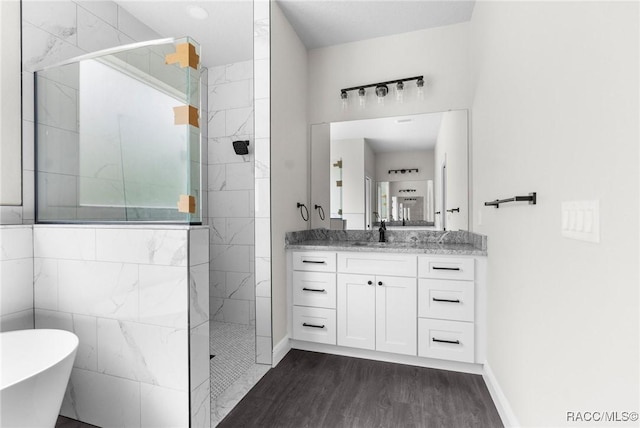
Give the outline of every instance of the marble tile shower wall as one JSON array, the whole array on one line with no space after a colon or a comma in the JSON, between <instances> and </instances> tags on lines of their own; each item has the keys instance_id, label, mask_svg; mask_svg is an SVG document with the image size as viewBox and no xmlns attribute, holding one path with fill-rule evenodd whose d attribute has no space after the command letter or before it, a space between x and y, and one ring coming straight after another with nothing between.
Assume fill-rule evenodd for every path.
<instances>
[{"instance_id":1,"label":"marble tile shower wall","mask_svg":"<svg viewBox=\"0 0 640 428\"><path fill-rule=\"evenodd\" d=\"M36 226L34 230L34 295L36 328L58 328L74 332L81 341L61 411L63 415L99 426L164 427L188 426L191 401L191 427L209 427L209 387L208 238L208 228L168 228L162 229L71 226Z\"/></svg>"},{"instance_id":2,"label":"marble tile shower wall","mask_svg":"<svg viewBox=\"0 0 640 428\"><path fill-rule=\"evenodd\" d=\"M254 0L254 63L255 89L254 94L255 116L255 235L256 317L256 350L258 363L267 364L272 363L271 284L271 256L270 157L270 2L266 0Z\"/></svg>"},{"instance_id":3,"label":"marble tile shower wall","mask_svg":"<svg viewBox=\"0 0 640 428\"><path fill-rule=\"evenodd\" d=\"M212 320L249 325L255 323L254 230L254 200L253 85L253 66L251 60L210 68L208 75L208 133L208 222L211 231L210 250L211 285L210 290L210 310ZM233 140L250 140L249 155L236 155L232 145Z\"/></svg>"},{"instance_id":4,"label":"marble tile shower wall","mask_svg":"<svg viewBox=\"0 0 640 428\"><path fill-rule=\"evenodd\" d=\"M25 329L34 328L33 315L33 249L32 230L31 226L0 226L0 331L5 331Z\"/></svg>"},{"instance_id":5,"label":"marble tile shower wall","mask_svg":"<svg viewBox=\"0 0 640 428\"><path fill-rule=\"evenodd\" d=\"M0 206L0 224L32 224L35 218L34 199L34 94L33 72L47 66L90 52L135 42L156 39L160 36L115 3L110 1L73 1L69 0L41 1L27 0L22 2L22 53L23 71L22 76L23 106L23 206L18 207ZM60 131L53 128L52 132Z\"/></svg>"}]
</instances>

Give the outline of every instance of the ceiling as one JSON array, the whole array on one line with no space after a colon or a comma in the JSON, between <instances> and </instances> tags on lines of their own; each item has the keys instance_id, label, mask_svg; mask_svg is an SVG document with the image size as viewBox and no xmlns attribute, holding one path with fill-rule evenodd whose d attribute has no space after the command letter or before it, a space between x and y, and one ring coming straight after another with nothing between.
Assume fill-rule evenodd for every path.
<instances>
[{"instance_id":1,"label":"ceiling","mask_svg":"<svg viewBox=\"0 0 640 428\"><path fill-rule=\"evenodd\" d=\"M360 120L331 123L330 134L331 140L361 138L366 139L374 153L429 150L434 150L443 113L431 113L426 114Z\"/></svg>"},{"instance_id":2,"label":"ceiling","mask_svg":"<svg viewBox=\"0 0 640 428\"><path fill-rule=\"evenodd\" d=\"M276 0L285 15L306 47L312 49L373 38L386 36L470 21L476 0L308 0Z\"/></svg>"},{"instance_id":3,"label":"ceiling","mask_svg":"<svg viewBox=\"0 0 640 428\"><path fill-rule=\"evenodd\" d=\"M189 36L201 45L201 61L204 66L211 67L253 59L253 2L249 0L207 0L203 1L181 0L161 1L115 0L118 4L158 33L163 37L178 37ZM190 6L199 6L208 12L208 18L201 20L195 19L189 15L188 10Z\"/></svg>"},{"instance_id":4,"label":"ceiling","mask_svg":"<svg viewBox=\"0 0 640 428\"><path fill-rule=\"evenodd\" d=\"M307 48L311 49L464 22L471 19L475 0L276 0L287 18ZM177 37L188 36L200 43L202 52L202 64L208 67L250 60L253 53L253 2L249 0L115 0L119 5L164 37ZM202 21L189 17L188 8L195 5L205 9L209 16Z\"/></svg>"}]
</instances>

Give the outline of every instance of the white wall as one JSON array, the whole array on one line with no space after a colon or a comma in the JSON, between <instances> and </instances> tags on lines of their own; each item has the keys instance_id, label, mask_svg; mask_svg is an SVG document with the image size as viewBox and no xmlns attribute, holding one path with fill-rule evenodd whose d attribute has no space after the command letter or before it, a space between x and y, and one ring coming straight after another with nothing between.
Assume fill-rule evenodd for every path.
<instances>
[{"instance_id":1,"label":"white wall","mask_svg":"<svg viewBox=\"0 0 640 428\"><path fill-rule=\"evenodd\" d=\"M0 125L0 172L0 205L21 205L22 201L21 184L22 180L21 159L20 94L20 3L16 1L2 1L0 5L0 65ZM3 213L5 209L0 208L0 224L4 224ZM19 209L6 208L7 211L11 210L19 211Z\"/></svg>"},{"instance_id":2,"label":"white wall","mask_svg":"<svg viewBox=\"0 0 640 428\"><path fill-rule=\"evenodd\" d=\"M253 105L253 60L210 68L208 72L209 86L208 135L208 223L211 229L211 263L210 312L212 321L228 322L247 325L255 323L255 282L252 256L255 250L253 198L255 189L254 170L255 151ZM233 140L250 140L249 155L236 155L232 144Z\"/></svg>"},{"instance_id":3,"label":"white wall","mask_svg":"<svg viewBox=\"0 0 640 428\"><path fill-rule=\"evenodd\" d=\"M470 41L468 23L447 26L322 48L309 51L309 123L318 123L441 111L470 107L472 91L469 69L470 65L469 45ZM340 88L412 76L425 75L426 85L424 101L409 98L401 105L391 100L380 106L375 102L369 102L364 110L354 107L343 111L340 98Z\"/></svg>"},{"instance_id":4,"label":"white wall","mask_svg":"<svg viewBox=\"0 0 640 428\"><path fill-rule=\"evenodd\" d=\"M567 411L638 411L639 319L638 315L639 157L639 15L638 2L478 2L473 15L472 30L476 92L472 110L473 186L474 231L489 235L487 360L520 425L533 427L578 425L567 422ZM600 200L600 244L578 241L561 237L561 202L576 200ZM538 191L538 204L515 203L495 208L482 206L484 201ZM597 426L626 424L599 422Z\"/></svg>"},{"instance_id":5,"label":"white wall","mask_svg":"<svg viewBox=\"0 0 640 428\"><path fill-rule=\"evenodd\" d=\"M34 327L33 308L33 281L34 277L33 264L33 237L32 226L13 225L15 226L0 226L0 331L27 329Z\"/></svg>"},{"instance_id":6,"label":"white wall","mask_svg":"<svg viewBox=\"0 0 640 428\"><path fill-rule=\"evenodd\" d=\"M273 343L278 344L287 334L286 266L284 244L285 232L305 229L309 226L300 216L296 203L301 202L308 205L308 163L307 154L308 140L307 99L307 54L306 49L276 3L271 1L271 205L272 209L271 218ZM308 206L310 213L313 208Z\"/></svg>"},{"instance_id":7,"label":"white wall","mask_svg":"<svg viewBox=\"0 0 640 428\"><path fill-rule=\"evenodd\" d=\"M310 160L309 164L310 172L310 204L312 208L316 205L320 205L325 213L323 221L320 217L319 212L313 208L310 221L312 228L330 228L331 206L340 204L331 204L331 190L335 185L335 179L330 178L337 174L338 168L333 166L333 164L330 160L330 124L325 123L323 124L315 124L310 127Z\"/></svg>"}]
</instances>

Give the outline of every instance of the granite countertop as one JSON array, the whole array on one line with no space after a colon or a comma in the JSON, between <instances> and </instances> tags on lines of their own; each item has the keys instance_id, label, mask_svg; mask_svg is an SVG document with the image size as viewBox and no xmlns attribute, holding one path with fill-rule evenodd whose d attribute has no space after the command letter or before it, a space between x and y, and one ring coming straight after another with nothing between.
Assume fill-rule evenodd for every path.
<instances>
[{"instance_id":1,"label":"granite countertop","mask_svg":"<svg viewBox=\"0 0 640 428\"><path fill-rule=\"evenodd\" d=\"M310 241L304 241L293 244L287 245L287 249L298 250L313 250L336 251L363 252L378 252L401 253L426 254L486 256L488 251L479 249L470 244L446 244L411 242L387 242L383 243L375 242L351 241L340 241L312 240Z\"/></svg>"},{"instance_id":2,"label":"granite countertop","mask_svg":"<svg viewBox=\"0 0 640 428\"><path fill-rule=\"evenodd\" d=\"M464 231L449 232L437 231L404 231L400 232L386 231L388 242L378 243L378 232L366 231L334 231L323 229L314 229L312 230L286 233L286 249L294 250L321 251L376 252L423 254L454 255L487 256L486 236L476 234Z\"/></svg>"}]
</instances>

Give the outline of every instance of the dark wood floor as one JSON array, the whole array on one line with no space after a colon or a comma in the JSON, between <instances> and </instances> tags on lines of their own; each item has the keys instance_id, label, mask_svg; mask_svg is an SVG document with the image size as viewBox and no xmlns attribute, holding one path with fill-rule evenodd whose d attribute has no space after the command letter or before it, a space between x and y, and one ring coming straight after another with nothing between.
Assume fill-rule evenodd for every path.
<instances>
[{"instance_id":1,"label":"dark wood floor","mask_svg":"<svg viewBox=\"0 0 640 428\"><path fill-rule=\"evenodd\" d=\"M290 427L294 428L381 427L456 427L503 427L502 423L481 376L310 352L293 350L275 368L269 371L218 426L222 428L235 427Z\"/></svg>"},{"instance_id":2,"label":"dark wood floor","mask_svg":"<svg viewBox=\"0 0 640 428\"><path fill-rule=\"evenodd\" d=\"M93 425L87 424L73 419L67 418L63 416L59 416L56 423L55 428L100 428Z\"/></svg>"}]
</instances>

